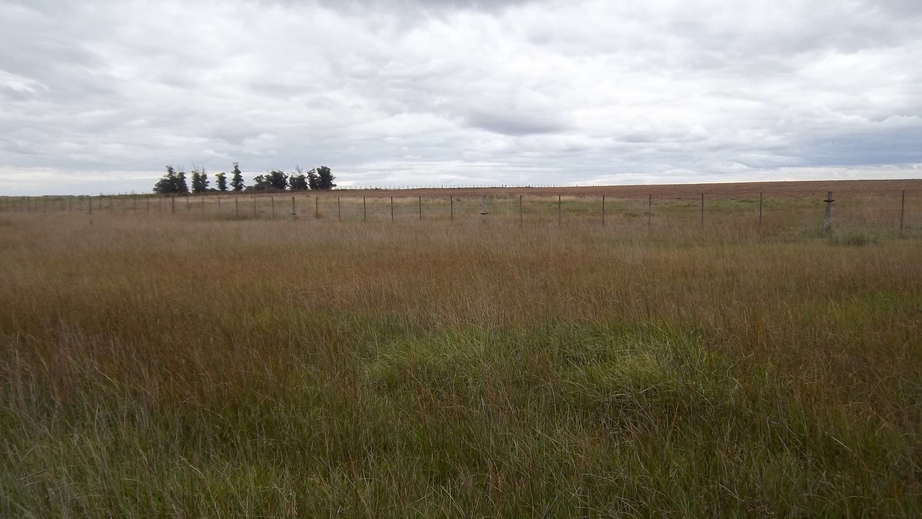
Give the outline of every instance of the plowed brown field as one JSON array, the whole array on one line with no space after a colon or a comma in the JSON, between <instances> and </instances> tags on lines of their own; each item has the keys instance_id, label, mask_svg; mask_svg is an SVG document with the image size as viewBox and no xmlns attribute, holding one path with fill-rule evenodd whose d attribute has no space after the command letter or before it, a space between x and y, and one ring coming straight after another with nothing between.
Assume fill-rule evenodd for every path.
<instances>
[{"instance_id":1,"label":"plowed brown field","mask_svg":"<svg viewBox=\"0 0 922 519\"><path fill-rule=\"evenodd\" d=\"M639 198L651 195L655 198L676 198L695 197L704 194L727 196L737 194L765 192L778 196L796 198L824 194L829 191L836 193L858 193L873 194L904 191L922 191L922 179L897 179L891 180L786 181L759 182L656 185L587 186L559 187L497 187L475 188L430 188L393 190L385 189L336 190L337 193L347 193L370 197L409 196L432 197L451 193L457 196L477 196L485 194L496 196L507 196L523 194L541 196L559 195L568 196L606 196L629 198Z\"/></svg>"}]
</instances>

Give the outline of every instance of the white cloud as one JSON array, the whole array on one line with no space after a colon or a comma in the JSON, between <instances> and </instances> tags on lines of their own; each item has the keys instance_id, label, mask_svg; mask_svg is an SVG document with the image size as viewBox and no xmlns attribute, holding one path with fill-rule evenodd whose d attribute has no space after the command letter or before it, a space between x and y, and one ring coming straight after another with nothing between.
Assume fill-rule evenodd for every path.
<instances>
[{"instance_id":1,"label":"white cloud","mask_svg":"<svg viewBox=\"0 0 922 519\"><path fill-rule=\"evenodd\" d=\"M798 176L886 172L914 176L919 172L899 165L922 163L922 68L921 7L911 1L863 2L788 0L773 3L657 0L640 4L599 0L561 1L386 0L381 2L271 1L181 2L177 0L76 3L61 1L6 2L0 30L0 72L0 185L19 193L48 191L47 171L69 178L57 186L88 193L149 190L164 164L201 165L212 171L228 170L234 160L251 172L328 164L341 184L548 184L595 182L735 180Z\"/></svg>"}]
</instances>

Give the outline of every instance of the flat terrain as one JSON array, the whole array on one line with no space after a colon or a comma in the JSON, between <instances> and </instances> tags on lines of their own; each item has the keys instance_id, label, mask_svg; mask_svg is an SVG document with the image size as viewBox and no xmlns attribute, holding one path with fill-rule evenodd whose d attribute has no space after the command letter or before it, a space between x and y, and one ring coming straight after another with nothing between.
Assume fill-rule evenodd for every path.
<instances>
[{"instance_id":1,"label":"flat terrain","mask_svg":"<svg viewBox=\"0 0 922 519\"><path fill-rule=\"evenodd\" d=\"M297 194L295 218L289 214L291 193L174 199L146 197L73 198L5 199L0 204L0 517L541 517L920 516L922 509L922 187L919 181L867 182L496 190ZM822 234L825 191L836 197L830 233ZM490 213L479 214L486 194Z\"/></svg>"},{"instance_id":2,"label":"flat terrain","mask_svg":"<svg viewBox=\"0 0 922 519\"><path fill-rule=\"evenodd\" d=\"M540 196L558 195L594 197L604 195L619 198L645 198L649 195L659 198L677 198L695 196L701 193L720 196L745 195L759 194L760 192L789 197L801 197L825 193L830 191L864 195L895 192L899 192L903 190L918 191L922 190L922 179L902 179L894 180L793 181L656 185L589 186L581 187L506 187L472 188L376 190L357 189L348 191L360 195L396 196L401 195L434 197L452 194L456 196L479 196L486 193L495 196L517 196L521 194L532 194Z\"/></svg>"}]
</instances>

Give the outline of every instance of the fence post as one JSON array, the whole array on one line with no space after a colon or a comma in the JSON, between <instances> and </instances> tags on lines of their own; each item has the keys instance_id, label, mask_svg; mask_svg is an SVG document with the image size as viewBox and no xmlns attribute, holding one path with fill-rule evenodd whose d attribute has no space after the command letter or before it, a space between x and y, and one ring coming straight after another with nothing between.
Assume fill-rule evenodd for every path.
<instances>
[{"instance_id":1,"label":"fence post","mask_svg":"<svg viewBox=\"0 0 922 519\"><path fill-rule=\"evenodd\" d=\"M390 199L390 214L392 222L394 221L394 203L393 196L391 196Z\"/></svg>"},{"instance_id":2,"label":"fence post","mask_svg":"<svg viewBox=\"0 0 922 519\"><path fill-rule=\"evenodd\" d=\"M453 221L454 217L453 216L453 195L450 195L450 221Z\"/></svg>"},{"instance_id":3,"label":"fence post","mask_svg":"<svg viewBox=\"0 0 922 519\"><path fill-rule=\"evenodd\" d=\"M338 217L338 221L340 221L340 223L342 219L341 214L341 197L338 196L337 199L337 205Z\"/></svg>"},{"instance_id":4,"label":"fence post","mask_svg":"<svg viewBox=\"0 0 922 519\"><path fill-rule=\"evenodd\" d=\"M366 197L363 197L363 222L367 221L367 210Z\"/></svg>"},{"instance_id":5,"label":"fence post","mask_svg":"<svg viewBox=\"0 0 922 519\"><path fill-rule=\"evenodd\" d=\"M256 199L256 195L253 195L253 215L255 219L257 216L257 210Z\"/></svg>"},{"instance_id":6,"label":"fence post","mask_svg":"<svg viewBox=\"0 0 922 519\"><path fill-rule=\"evenodd\" d=\"M205 203L205 198L204 194L201 198L202 206L202 214L205 214L206 210Z\"/></svg>"},{"instance_id":7,"label":"fence post","mask_svg":"<svg viewBox=\"0 0 922 519\"><path fill-rule=\"evenodd\" d=\"M523 195L520 194L519 199L519 206L520 220L520 224L524 223L523 222Z\"/></svg>"},{"instance_id":8,"label":"fence post","mask_svg":"<svg viewBox=\"0 0 922 519\"><path fill-rule=\"evenodd\" d=\"M421 196L419 196L418 199L419 215L419 219L422 220L422 209Z\"/></svg>"},{"instance_id":9,"label":"fence post","mask_svg":"<svg viewBox=\"0 0 922 519\"><path fill-rule=\"evenodd\" d=\"M187 211L188 213L191 209L191 195L186 197L187 203Z\"/></svg>"},{"instance_id":10,"label":"fence post","mask_svg":"<svg viewBox=\"0 0 922 519\"><path fill-rule=\"evenodd\" d=\"M834 201L832 198L832 193L830 190L827 194L827 198L824 200L825 204L825 213L823 229L823 235L824 237L830 232L831 228L831 208Z\"/></svg>"},{"instance_id":11,"label":"fence post","mask_svg":"<svg viewBox=\"0 0 922 519\"><path fill-rule=\"evenodd\" d=\"M220 195L217 199L217 211L219 217L221 214L221 198Z\"/></svg>"},{"instance_id":12,"label":"fence post","mask_svg":"<svg viewBox=\"0 0 922 519\"><path fill-rule=\"evenodd\" d=\"M315 219L319 219L319 196L317 197L315 197Z\"/></svg>"},{"instance_id":13,"label":"fence post","mask_svg":"<svg viewBox=\"0 0 922 519\"><path fill-rule=\"evenodd\" d=\"M239 218L239 197L235 197L235 218Z\"/></svg>"},{"instance_id":14,"label":"fence post","mask_svg":"<svg viewBox=\"0 0 922 519\"><path fill-rule=\"evenodd\" d=\"M760 192L759 205L759 218L758 222L760 227L762 224L763 204L763 194L764 193Z\"/></svg>"},{"instance_id":15,"label":"fence post","mask_svg":"<svg viewBox=\"0 0 922 519\"><path fill-rule=\"evenodd\" d=\"M902 191L901 201L900 224L900 233L899 235L901 239L903 236L904 225L905 203L905 190Z\"/></svg>"},{"instance_id":16,"label":"fence post","mask_svg":"<svg viewBox=\"0 0 922 519\"><path fill-rule=\"evenodd\" d=\"M270 197L271 209L271 219L273 219L273 221L275 217L274 202L274 196L272 196Z\"/></svg>"},{"instance_id":17,"label":"fence post","mask_svg":"<svg viewBox=\"0 0 922 519\"><path fill-rule=\"evenodd\" d=\"M295 196L291 196L291 211L290 216L294 217L293 218L297 216L296 207Z\"/></svg>"},{"instance_id":18,"label":"fence post","mask_svg":"<svg viewBox=\"0 0 922 519\"><path fill-rule=\"evenodd\" d=\"M171 210L175 215L175 195L173 196L171 196Z\"/></svg>"}]
</instances>

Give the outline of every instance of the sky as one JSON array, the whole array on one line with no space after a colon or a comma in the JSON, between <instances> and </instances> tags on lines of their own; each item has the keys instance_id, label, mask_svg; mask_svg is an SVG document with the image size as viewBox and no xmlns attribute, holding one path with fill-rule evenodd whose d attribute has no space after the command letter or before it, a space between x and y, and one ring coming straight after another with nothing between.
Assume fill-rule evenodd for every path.
<instances>
[{"instance_id":1,"label":"sky","mask_svg":"<svg viewBox=\"0 0 922 519\"><path fill-rule=\"evenodd\" d=\"M608 185L864 178L922 178L922 2L915 0L659 0L374 0L0 0L0 195L148 193L169 164L187 171L202 167L211 179L238 161L247 181L267 171L331 166L339 187Z\"/></svg>"}]
</instances>

